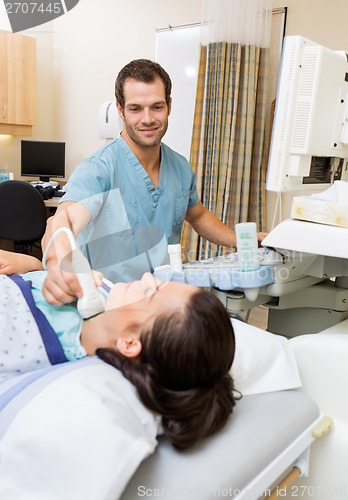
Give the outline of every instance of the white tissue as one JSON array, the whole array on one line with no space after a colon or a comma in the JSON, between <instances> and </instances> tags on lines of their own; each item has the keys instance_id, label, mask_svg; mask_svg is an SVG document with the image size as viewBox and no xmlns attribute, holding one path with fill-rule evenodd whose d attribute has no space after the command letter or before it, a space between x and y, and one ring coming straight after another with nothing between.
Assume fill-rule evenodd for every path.
<instances>
[{"instance_id":1,"label":"white tissue","mask_svg":"<svg viewBox=\"0 0 348 500\"><path fill-rule=\"evenodd\" d=\"M348 227L348 182L344 181L336 181L326 190L320 193L316 193L309 196L298 196L293 198L291 213L291 218L341 227Z\"/></svg>"}]
</instances>

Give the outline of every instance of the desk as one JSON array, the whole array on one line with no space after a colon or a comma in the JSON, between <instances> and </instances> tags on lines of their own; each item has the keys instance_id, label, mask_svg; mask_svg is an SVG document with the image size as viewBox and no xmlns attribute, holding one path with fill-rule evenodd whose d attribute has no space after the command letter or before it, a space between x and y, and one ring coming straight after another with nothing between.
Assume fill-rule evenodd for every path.
<instances>
[{"instance_id":1,"label":"desk","mask_svg":"<svg viewBox=\"0 0 348 500\"><path fill-rule=\"evenodd\" d=\"M59 203L60 197L53 197L46 200L44 200L45 206L48 208L57 208Z\"/></svg>"}]
</instances>

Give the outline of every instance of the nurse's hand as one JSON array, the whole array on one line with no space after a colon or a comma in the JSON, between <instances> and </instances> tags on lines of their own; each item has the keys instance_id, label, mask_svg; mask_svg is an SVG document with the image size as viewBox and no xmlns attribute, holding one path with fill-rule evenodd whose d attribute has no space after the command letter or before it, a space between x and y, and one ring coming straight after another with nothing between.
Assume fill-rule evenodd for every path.
<instances>
[{"instance_id":1,"label":"nurse's hand","mask_svg":"<svg viewBox=\"0 0 348 500\"><path fill-rule=\"evenodd\" d=\"M258 232L257 235L258 242L261 243L268 234L267 232Z\"/></svg>"},{"instance_id":2,"label":"nurse's hand","mask_svg":"<svg viewBox=\"0 0 348 500\"><path fill-rule=\"evenodd\" d=\"M58 263L52 263L48 268L47 276L43 285L42 291L48 303L55 305L61 305L73 302L82 297L83 293L76 274L71 272L63 271ZM93 271L96 286L101 286L102 282L102 273Z\"/></svg>"}]
</instances>

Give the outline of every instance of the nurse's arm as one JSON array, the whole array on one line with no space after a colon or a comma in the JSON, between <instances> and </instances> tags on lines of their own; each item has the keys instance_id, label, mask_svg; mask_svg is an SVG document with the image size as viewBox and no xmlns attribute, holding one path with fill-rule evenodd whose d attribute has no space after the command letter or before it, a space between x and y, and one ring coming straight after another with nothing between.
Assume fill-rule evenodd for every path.
<instances>
[{"instance_id":1,"label":"nurse's arm","mask_svg":"<svg viewBox=\"0 0 348 500\"><path fill-rule=\"evenodd\" d=\"M80 232L89 222L91 218L91 214L87 208L81 204L76 202L62 202L59 206L54 216L48 219L47 226L42 242L42 248L43 252L46 257L45 261L48 272L48 274L43 286L43 293L47 301L54 305L60 305L74 301L77 297L81 297L82 291L75 274L63 271L60 265L61 261L71 252L71 247L68 237L63 233L59 234L51 245L46 255L46 250L52 237L60 228L65 227L70 229L76 237Z\"/></svg>"},{"instance_id":2,"label":"nurse's arm","mask_svg":"<svg viewBox=\"0 0 348 500\"><path fill-rule=\"evenodd\" d=\"M225 225L213 214L199 202L198 204L193 207L188 209L186 215L185 219L199 235L215 244L230 247L236 247L236 238L235 231Z\"/></svg>"}]
</instances>

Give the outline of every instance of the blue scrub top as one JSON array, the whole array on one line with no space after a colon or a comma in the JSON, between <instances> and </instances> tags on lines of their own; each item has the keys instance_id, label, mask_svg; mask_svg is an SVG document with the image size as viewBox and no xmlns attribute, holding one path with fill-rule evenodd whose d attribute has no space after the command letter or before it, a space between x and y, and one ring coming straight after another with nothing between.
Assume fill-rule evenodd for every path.
<instances>
[{"instance_id":1,"label":"blue scrub top","mask_svg":"<svg viewBox=\"0 0 348 500\"><path fill-rule=\"evenodd\" d=\"M161 145L161 159L159 184L156 190L149 176L125 141L119 137L101 148L76 168L66 186L66 193L60 201L78 201L90 210L91 221L78 237L79 244L90 262L91 267L104 273L104 276L112 282L137 280L147 271L152 271L154 267L168 263L167 244L178 244L186 211L199 203L195 175L188 161L163 143Z\"/></svg>"}]
</instances>

